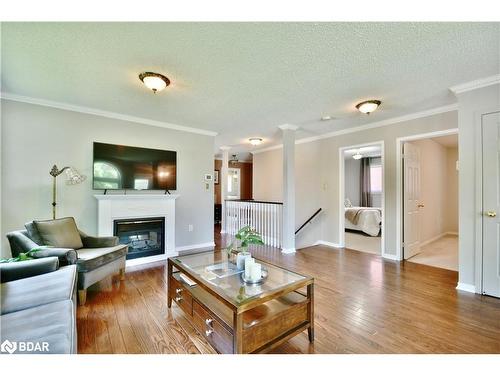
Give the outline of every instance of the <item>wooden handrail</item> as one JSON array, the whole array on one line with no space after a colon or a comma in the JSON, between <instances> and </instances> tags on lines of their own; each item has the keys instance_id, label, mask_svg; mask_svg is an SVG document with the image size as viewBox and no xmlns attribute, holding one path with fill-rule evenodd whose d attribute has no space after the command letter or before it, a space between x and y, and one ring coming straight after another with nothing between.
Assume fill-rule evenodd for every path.
<instances>
[{"instance_id":1,"label":"wooden handrail","mask_svg":"<svg viewBox=\"0 0 500 375\"><path fill-rule=\"evenodd\" d=\"M307 220L295 231L295 236L301 230L315 218L322 210L322 208L320 208Z\"/></svg>"},{"instance_id":2,"label":"wooden handrail","mask_svg":"<svg viewBox=\"0 0 500 375\"><path fill-rule=\"evenodd\" d=\"M249 199L225 199L225 201L236 202L244 202L255 203L274 204L279 205L283 205L283 203L282 202L264 201Z\"/></svg>"}]
</instances>

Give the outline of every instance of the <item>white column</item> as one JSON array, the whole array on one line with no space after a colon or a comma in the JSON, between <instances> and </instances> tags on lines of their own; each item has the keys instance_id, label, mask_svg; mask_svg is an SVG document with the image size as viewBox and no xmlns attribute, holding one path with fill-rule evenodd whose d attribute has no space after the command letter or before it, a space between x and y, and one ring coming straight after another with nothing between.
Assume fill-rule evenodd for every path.
<instances>
[{"instance_id":1,"label":"white column","mask_svg":"<svg viewBox=\"0 0 500 375\"><path fill-rule=\"evenodd\" d=\"M225 201L227 198L227 184L228 178L229 156L229 150L232 148L229 146L222 146L220 148L222 152L222 164L220 174L220 179L219 183L221 187L221 201L222 207L221 212L222 210L221 217L221 233L227 233L226 224L226 206Z\"/></svg>"},{"instance_id":2,"label":"white column","mask_svg":"<svg viewBox=\"0 0 500 375\"><path fill-rule=\"evenodd\" d=\"M283 146L283 213L282 234L283 238L282 251L284 253L291 253L295 252L295 133L298 128L296 125L285 124L278 127L282 130Z\"/></svg>"}]
</instances>

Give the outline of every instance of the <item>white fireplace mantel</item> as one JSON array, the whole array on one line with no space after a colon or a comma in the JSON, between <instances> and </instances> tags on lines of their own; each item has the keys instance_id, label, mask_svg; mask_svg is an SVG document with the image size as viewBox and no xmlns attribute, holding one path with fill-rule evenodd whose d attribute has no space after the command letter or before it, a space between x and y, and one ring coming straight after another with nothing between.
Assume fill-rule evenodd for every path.
<instances>
[{"instance_id":1,"label":"white fireplace mantel","mask_svg":"<svg viewBox=\"0 0 500 375\"><path fill-rule=\"evenodd\" d=\"M177 255L175 244L175 201L180 195L156 194L119 194L100 194L94 196L98 202L98 211L97 228L98 236L112 236L113 232L114 220L135 218L158 217L165 217L165 255L159 257L163 259L168 257ZM155 258L150 260L158 260L154 256L148 258ZM147 262L147 258L140 258Z\"/></svg>"}]
</instances>

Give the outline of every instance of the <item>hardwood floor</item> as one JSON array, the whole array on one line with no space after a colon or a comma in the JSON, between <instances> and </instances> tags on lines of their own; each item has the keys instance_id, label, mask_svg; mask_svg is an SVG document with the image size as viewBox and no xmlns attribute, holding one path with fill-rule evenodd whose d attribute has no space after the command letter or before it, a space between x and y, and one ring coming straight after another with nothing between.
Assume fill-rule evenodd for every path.
<instances>
[{"instance_id":1,"label":"hardwood floor","mask_svg":"<svg viewBox=\"0 0 500 375\"><path fill-rule=\"evenodd\" d=\"M306 331L276 349L273 353L500 353L500 299L456 291L457 272L407 262L402 263L387 261L377 256L352 250L316 246L301 250L293 255L284 255L274 248L261 248L252 250L255 256L298 272L315 277L315 324L316 338L314 344L309 344ZM87 305L77 309L78 353L215 353L202 336L198 334L175 305L170 311L166 305L166 266L161 263L127 269L126 281L113 283L109 279L88 290ZM216 234L217 248L221 248L227 240Z\"/></svg>"}]
</instances>

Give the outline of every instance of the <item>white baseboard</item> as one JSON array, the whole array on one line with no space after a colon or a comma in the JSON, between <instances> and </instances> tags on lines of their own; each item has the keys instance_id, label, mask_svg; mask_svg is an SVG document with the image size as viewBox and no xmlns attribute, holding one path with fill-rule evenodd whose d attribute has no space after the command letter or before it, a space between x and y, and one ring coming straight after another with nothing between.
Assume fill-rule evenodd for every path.
<instances>
[{"instance_id":1,"label":"white baseboard","mask_svg":"<svg viewBox=\"0 0 500 375\"><path fill-rule=\"evenodd\" d=\"M330 247L335 248L340 248L344 247L340 245L340 244L327 241L321 240L319 240L315 242L313 246L321 245Z\"/></svg>"},{"instance_id":2,"label":"white baseboard","mask_svg":"<svg viewBox=\"0 0 500 375\"><path fill-rule=\"evenodd\" d=\"M154 256L144 257L133 259L126 260L126 267L131 267L144 264L158 262L162 261L166 261L168 258L173 256L177 256L178 254L176 251L175 253L156 255Z\"/></svg>"},{"instance_id":3,"label":"white baseboard","mask_svg":"<svg viewBox=\"0 0 500 375\"><path fill-rule=\"evenodd\" d=\"M390 254L384 253L383 255L382 253L382 258L390 260L398 261L401 260L397 257L398 256L394 254Z\"/></svg>"},{"instance_id":4,"label":"white baseboard","mask_svg":"<svg viewBox=\"0 0 500 375\"><path fill-rule=\"evenodd\" d=\"M456 287L457 291L458 290L464 291L472 293L476 293L476 290L474 285L465 283L461 283L459 282Z\"/></svg>"},{"instance_id":5,"label":"white baseboard","mask_svg":"<svg viewBox=\"0 0 500 375\"><path fill-rule=\"evenodd\" d=\"M215 243L213 242L206 242L208 243L204 243L189 245L176 247L176 251L179 253L185 251L191 250L198 249L206 248L215 247Z\"/></svg>"},{"instance_id":6,"label":"white baseboard","mask_svg":"<svg viewBox=\"0 0 500 375\"><path fill-rule=\"evenodd\" d=\"M285 254L291 254L296 252L296 249L294 248L282 248L281 252Z\"/></svg>"},{"instance_id":7,"label":"white baseboard","mask_svg":"<svg viewBox=\"0 0 500 375\"><path fill-rule=\"evenodd\" d=\"M450 231L451 232L445 232L445 235L449 235L458 236L459 234L458 232L454 232Z\"/></svg>"}]
</instances>

